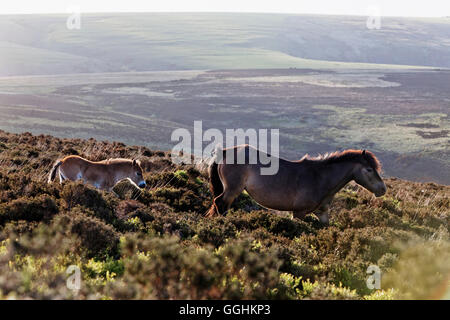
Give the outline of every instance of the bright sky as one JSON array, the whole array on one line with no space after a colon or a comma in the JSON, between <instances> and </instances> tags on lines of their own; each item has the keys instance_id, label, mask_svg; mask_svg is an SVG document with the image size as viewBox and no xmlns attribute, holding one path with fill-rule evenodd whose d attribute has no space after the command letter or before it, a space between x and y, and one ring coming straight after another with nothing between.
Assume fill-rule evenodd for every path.
<instances>
[{"instance_id":1,"label":"bright sky","mask_svg":"<svg viewBox=\"0 0 450 320\"><path fill-rule=\"evenodd\" d=\"M257 12L290 13L333 14L354 15L369 15L374 9L379 10L382 16L401 16L434 17L450 16L450 1L445 0L329 0L2 0L0 6L0 14L23 13L65 13L73 11L73 8L79 8L81 12Z\"/></svg>"}]
</instances>

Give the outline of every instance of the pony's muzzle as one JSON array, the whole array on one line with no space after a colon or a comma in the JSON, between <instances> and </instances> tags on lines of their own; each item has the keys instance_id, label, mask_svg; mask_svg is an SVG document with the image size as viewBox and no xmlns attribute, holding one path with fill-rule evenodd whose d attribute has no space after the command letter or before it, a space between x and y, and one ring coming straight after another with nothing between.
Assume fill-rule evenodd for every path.
<instances>
[{"instance_id":1,"label":"pony's muzzle","mask_svg":"<svg viewBox=\"0 0 450 320\"><path fill-rule=\"evenodd\" d=\"M144 181L141 182L137 185L141 188L145 188L146 186L146 182Z\"/></svg>"},{"instance_id":2,"label":"pony's muzzle","mask_svg":"<svg viewBox=\"0 0 450 320\"><path fill-rule=\"evenodd\" d=\"M375 196L378 197L380 197L384 195L387 191L387 189L385 185L384 184L378 188L377 192L375 192Z\"/></svg>"}]
</instances>

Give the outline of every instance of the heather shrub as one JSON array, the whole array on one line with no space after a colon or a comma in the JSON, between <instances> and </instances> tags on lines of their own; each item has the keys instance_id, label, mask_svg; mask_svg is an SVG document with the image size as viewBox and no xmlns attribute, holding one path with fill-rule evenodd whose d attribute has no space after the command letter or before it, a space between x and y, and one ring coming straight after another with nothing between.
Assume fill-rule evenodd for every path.
<instances>
[{"instance_id":1,"label":"heather shrub","mask_svg":"<svg viewBox=\"0 0 450 320\"><path fill-rule=\"evenodd\" d=\"M216 247L220 246L224 243L226 239L235 237L237 232L236 227L232 223L228 222L225 218L221 217L214 217L216 218L204 219L198 221L196 232L198 236L199 240L206 244L210 244Z\"/></svg>"},{"instance_id":2,"label":"heather shrub","mask_svg":"<svg viewBox=\"0 0 450 320\"><path fill-rule=\"evenodd\" d=\"M206 177L191 165L173 165L167 153L115 142L75 139L61 139L44 135L0 133L0 298L60 299L179 299L389 299L448 298L450 223L450 187L429 183L415 183L392 178L385 180L389 192L379 199L352 182L337 194L331 206L330 226L324 226L311 214L302 221L287 214L260 208L246 192L239 196L226 216L207 218L203 216L212 202ZM137 158L141 160L147 187L135 193L132 189L117 190L116 194L98 190L81 182L47 183L48 172L56 159L69 154L77 154L95 161L115 157ZM69 291L65 284L66 270L69 265L79 266L82 277L82 288L77 292ZM367 267L377 265L382 274L380 291L367 288Z\"/></svg>"},{"instance_id":3,"label":"heather shrub","mask_svg":"<svg viewBox=\"0 0 450 320\"><path fill-rule=\"evenodd\" d=\"M202 249L181 246L177 238L154 238L145 240L134 238L127 238L123 244L123 250L125 265L123 279L109 284L107 291L109 297L123 299L127 298L148 299L186 299L249 298L253 299L278 297L285 295L286 287L281 283L278 272L279 262L274 255L267 253L259 253L252 251L250 242L237 242L221 247L217 252L207 245Z\"/></svg>"},{"instance_id":4,"label":"heather shrub","mask_svg":"<svg viewBox=\"0 0 450 320\"><path fill-rule=\"evenodd\" d=\"M61 192L61 197L64 202L64 208L68 211L78 206L80 206L90 210L91 214L108 223L113 223L116 218L114 214L113 208L117 205L118 201L112 194L106 195L93 187L81 182L68 182L65 183Z\"/></svg>"},{"instance_id":5,"label":"heather shrub","mask_svg":"<svg viewBox=\"0 0 450 320\"><path fill-rule=\"evenodd\" d=\"M12 201L8 203L0 204L0 225L4 225L6 222L22 220L29 221L48 221L59 211L54 199L47 195L43 195L32 198L24 197Z\"/></svg>"},{"instance_id":6,"label":"heather shrub","mask_svg":"<svg viewBox=\"0 0 450 320\"><path fill-rule=\"evenodd\" d=\"M150 198L152 200L146 202L158 202L165 203L177 211L181 211L186 212L190 211L201 212L206 212L208 208L204 198L196 194L192 191L187 189L181 188L167 187L165 188L160 188L153 190L149 192Z\"/></svg>"},{"instance_id":7,"label":"heather shrub","mask_svg":"<svg viewBox=\"0 0 450 320\"><path fill-rule=\"evenodd\" d=\"M112 226L106 224L102 221L88 213L83 208L78 207L67 213L60 215L54 219L51 227L61 227L64 234L71 235L75 235L80 242L81 248L85 249L87 257L92 257L105 258L111 256L117 256L119 252L119 235Z\"/></svg>"}]
</instances>

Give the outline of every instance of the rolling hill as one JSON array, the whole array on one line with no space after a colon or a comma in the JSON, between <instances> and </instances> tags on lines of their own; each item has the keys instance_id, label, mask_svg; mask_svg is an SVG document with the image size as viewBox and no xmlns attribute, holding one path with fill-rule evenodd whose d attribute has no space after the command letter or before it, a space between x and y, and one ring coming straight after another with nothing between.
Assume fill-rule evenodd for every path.
<instances>
[{"instance_id":1,"label":"rolling hill","mask_svg":"<svg viewBox=\"0 0 450 320\"><path fill-rule=\"evenodd\" d=\"M69 30L66 26L67 15L24 15L0 16L0 76L15 75L57 74L103 72L226 69L271 68L398 68L403 65L450 68L450 19L382 18L381 30L367 30L366 17L268 14L231 14L209 13L175 14L151 13L131 14L81 14L81 30Z\"/></svg>"}]
</instances>

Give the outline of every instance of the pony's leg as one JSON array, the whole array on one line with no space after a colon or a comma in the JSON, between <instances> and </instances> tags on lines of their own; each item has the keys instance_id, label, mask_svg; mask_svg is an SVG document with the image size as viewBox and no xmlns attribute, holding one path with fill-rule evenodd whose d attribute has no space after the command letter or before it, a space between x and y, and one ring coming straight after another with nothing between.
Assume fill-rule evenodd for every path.
<instances>
[{"instance_id":1,"label":"pony's leg","mask_svg":"<svg viewBox=\"0 0 450 320\"><path fill-rule=\"evenodd\" d=\"M329 225L329 217L330 207L334 197L334 193L332 196L329 196L326 198L324 200L317 210L315 210L314 214L319 218L320 222L321 222L326 225Z\"/></svg>"},{"instance_id":2,"label":"pony's leg","mask_svg":"<svg viewBox=\"0 0 450 320\"><path fill-rule=\"evenodd\" d=\"M61 171L61 168L59 168L59 176L60 184L62 184L66 179Z\"/></svg>"},{"instance_id":3,"label":"pony's leg","mask_svg":"<svg viewBox=\"0 0 450 320\"><path fill-rule=\"evenodd\" d=\"M307 212L303 211L294 211L293 214L294 217L299 219L304 220L305 216L306 216Z\"/></svg>"},{"instance_id":4,"label":"pony's leg","mask_svg":"<svg viewBox=\"0 0 450 320\"><path fill-rule=\"evenodd\" d=\"M229 211L232 204L235 198L239 196L243 191L244 187L233 188L224 188L224 192L220 195L214 199L214 203L217 210L219 214L225 215L227 211Z\"/></svg>"},{"instance_id":5,"label":"pony's leg","mask_svg":"<svg viewBox=\"0 0 450 320\"><path fill-rule=\"evenodd\" d=\"M224 189L222 193L214 199L214 204L219 214L225 215L230 208L235 198L241 194L245 188L245 183L242 172L239 167L224 168L224 172L220 173Z\"/></svg>"},{"instance_id":6,"label":"pony's leg","mask_svg":"<svg viewBox=\"0 0 450 320\"><path fill-rule=\"evenodd\" d=\"M329 225L329 215L330 203L328 202L323 204L313 213L319 218L319 219L321 223L325 225Z\"/></svg>"}]
</instances>

